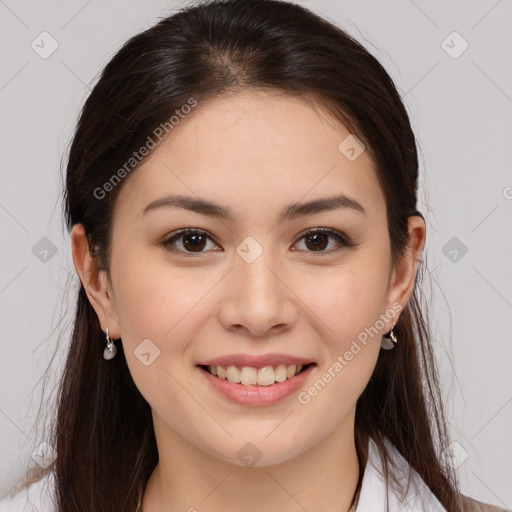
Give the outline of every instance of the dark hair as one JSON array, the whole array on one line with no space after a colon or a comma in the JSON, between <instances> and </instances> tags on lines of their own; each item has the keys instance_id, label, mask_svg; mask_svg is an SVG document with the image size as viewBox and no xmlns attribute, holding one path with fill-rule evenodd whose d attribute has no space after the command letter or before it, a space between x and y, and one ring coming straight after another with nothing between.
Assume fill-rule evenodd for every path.
<instances>
[{"instance_id":1,"label":"dark hair","mask_svg":"<svg viewBox=\"0 0 512 512\"><path fill-rule=\"evenodd\" d=\"M165 125L173 113L192 98L199 103L223 94L246 89L276 89L291 95L312 95L362 140L373 159L380 184L385 196L392 258L395 263L408 245L407 217L422 214L416 210L418 179L418 160L416 144L406 110L391 79L379 62L360 44L335 25L299 5L277 0L221 0L190 6L158 22L155 26L129 39L105 67L82 110L69 153L65 190L67 227L82 223L99 268L109 270L109 247L114 203L124 182L118 183L100 200L93 191L101 189L146 141L158 126ZM73 333L59 391L57 418L53 440L58 456L50 470L55 469L59 511L136 511L138 499L158 460L150 407L134 385L120 343L117 358L107 362L102 357L105 337L83 287L79 287ZM392 462L383 439L388 438L417 472L448 511L459 512L461 507L454 474L439 455L449 442L432 350L431 335L418 289L425 261L420 261L413 294L394 329L400 342L393 351L382 351L371 379L357 402L355 436L360 461L365 461L368 437L373 438L386 462Z\"/></svg>"}]
</instances>

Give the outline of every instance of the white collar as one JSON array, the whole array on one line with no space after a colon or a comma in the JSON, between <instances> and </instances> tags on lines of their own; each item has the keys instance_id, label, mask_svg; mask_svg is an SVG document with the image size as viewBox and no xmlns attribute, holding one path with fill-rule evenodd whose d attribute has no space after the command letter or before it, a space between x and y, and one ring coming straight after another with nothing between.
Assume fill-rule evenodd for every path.
<instances>
[{"instance_id":1,"label":"white collar","mask_svg":"<svg viewBox=\"0 0 512 512\"><path fill-rule=\"evenodd\" d=\"M394 488L391 478L389 483L386 482L380 453L375 442L370 438L368 449L368 458L364 474L356 512L447 512L446 510L416 472L388 440L384 441L394 462L398 468L395 473L401 487L401 491ZM407 487L409 473L410 471L410 483Z\"/></svg>"}]
</instances>

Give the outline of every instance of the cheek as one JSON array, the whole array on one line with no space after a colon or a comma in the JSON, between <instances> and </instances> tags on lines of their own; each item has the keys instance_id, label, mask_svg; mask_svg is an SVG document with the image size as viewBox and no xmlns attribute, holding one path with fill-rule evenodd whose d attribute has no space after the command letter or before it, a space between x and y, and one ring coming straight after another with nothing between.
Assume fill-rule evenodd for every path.
<instances>
[{"instance_id":1,"label":"cheek","mask_svg":"<svg viewBox=\"0 0 512 512\"><path fill-rule=\"evenodd\" d=\"M185 414L183 390L179 383L184 381L185 375L177 362L186 364L191 359L189 343L202 328L201 319L207 317L205 309L208 305L204 298L207 291L215 283L203 278L194 278L193 270L178 269L155 262L150 265L132 252L130 257L120 258L117 262L115 280L116 311L121 325L123 347L128 367L135 384L148 403L156 410L165 410L169 403L175 404L173 411L178 415Z\"/></svg>"},{"instance_id":2,"label":"cheek","mask_svg":"<svg viewBox=\"0 0 512 512\"><path fill-rule=\"evenodd\" d=\"M382 322L377 322L385 311L387 299L387 285L389 277L384 263L371 258L366 261L361 260L345 267L341 266L320 278L311 280L317 284L314 292L309 294L309 300L312 308L321 318L325 324L326 339L331 339L338 349L342 350L346 344L371 327L376 326L378 330L382 330Z\"/></svg>"},{"instance_id":3,"label":"cheek","mask_svg":"<svg viewBox=\"0 0 512 512\"><path fill-rule=\"evenodd\" d=\"M207 277L203 276L195 269L180 269L155 261L151 264L146 263L140 258L133 257L120 259L116 268L116 310L123 328L126 332L125 336L134 341L142 336L162 340L172 336L178 328L190 322L190 318L197 316L198 307L210 287L214 284L213 276Z\"/></svg>"},{"instance_id":4,"label":"cheek","mask_svg":"<svg viewBox=\"0 0 512 512\"><path fill-rule=\"evenodd\" d=\"M316 278L309 281L316 283L315 291L309 294L307 304L320 320L316 328L321 331L322 344L319 344L321 366L318 370L318 381L303 400L314 399L318 407L328 407L334 403L338 404L338 413L342 415L353 405L366 386L373 372L380 351L383 326L381 315L385 313L387 295L388 271L385 262L368 252L358 259L354 259L332 270L329 274L318 272Z\"/></svg>"},{"instance_id":5,"label":"cheek","mask_svg":"<svg viewBox=\"0 0 512 512\"><path fill-rule=\"evenodd\" d=\"M316 292L310 295L308 304L319 319L315 328L320 334L322 341L318 346L320 365L311 386L304 391L299 398L300 404L310 404L317 411L331 411L333 424L340 421L348 414L367 385L374 370L381 347L382 325L381 314L385 312L386 275L376 268L372 269L366 267L366 272L347 272L339 271L326 281L325 293Z\"/></svg>"}]
</instances>

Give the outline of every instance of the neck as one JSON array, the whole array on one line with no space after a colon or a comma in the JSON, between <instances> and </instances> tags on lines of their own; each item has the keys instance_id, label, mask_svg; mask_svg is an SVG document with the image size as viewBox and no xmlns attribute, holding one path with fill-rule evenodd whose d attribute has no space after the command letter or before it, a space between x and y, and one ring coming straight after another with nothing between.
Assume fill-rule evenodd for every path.
<instances>
[{"instance_id":1,"label":"neck","mask_svg":"<svg viewBox=\"0 0 512 512\"><path fill-rule=\"evenodd\" d=\"M159 461L148 482L142 501L142 511L147 512L161 512L171 510L181 510L193 512L206 508L212 512L224 512L228 510L243 510L247 512L278 511L325 510L347 512L353 501L359 478L359 464L354 440L353 420L343 423L323 440L282 463L264 466L243 467L224 461L193 446L166 425L160 417L154 413L154 424L159 454Z\"/></svg>"}]
</instances>

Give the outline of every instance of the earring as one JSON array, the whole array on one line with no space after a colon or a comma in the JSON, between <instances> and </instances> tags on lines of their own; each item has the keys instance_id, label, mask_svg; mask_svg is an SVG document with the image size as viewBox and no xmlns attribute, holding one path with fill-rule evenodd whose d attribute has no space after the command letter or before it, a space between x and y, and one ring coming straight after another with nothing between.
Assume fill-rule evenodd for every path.
<instances>
[{"instance_id":1,"label":"earring","mask_svg":"<svg viewBox=\"0 0 512 512\"><path fill-rule=\"evenodd\" d=\"M393 349L396 345L398 340L397 340L396 336L393 331L394 325L394 321L390 332L386 334L383 335L381 342L381 348L385 350L389 350Z\"/></svg>"},{"instance_id":2,"label":"earring","mask_svg":"<svg viewBox=\"0 0 512 512\"><path fill-rule=\"evenodd\" d=\"M106 338L107 342L103 355L104 359L109 360L110 360L115 357L115 356L117 352L117 348L112 340L110 339L109 334L109 330L110 329L106 328Z\"/></svg>"}]
</instances>

